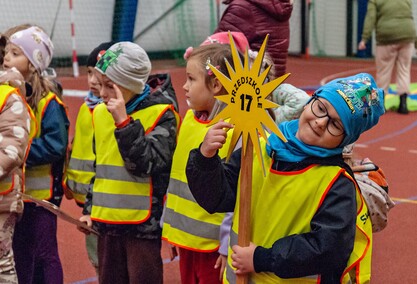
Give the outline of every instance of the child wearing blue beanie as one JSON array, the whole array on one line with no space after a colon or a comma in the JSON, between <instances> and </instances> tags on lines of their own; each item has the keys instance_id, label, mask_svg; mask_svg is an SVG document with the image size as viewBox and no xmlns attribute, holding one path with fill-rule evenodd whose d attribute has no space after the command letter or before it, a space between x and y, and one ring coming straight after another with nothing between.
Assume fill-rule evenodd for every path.
<instances>
[{"instance_id":1,"label":"child wearing blue beanie","mask_svg":"<svg viewBox=\"0 0 417 284\"><path fill-rule=\"evenodd\" d=\"M368 283L371 277L372 225L366 204L354 179L353 171L343 161L342 153L345 146L356 141L362 133L376 125L384 112L384 101L383 90L377 87L372 76L364 73L352 76L333 80L316 91L306 105L299 119L281 123L279 127L288 142L283 142L273 133L269 138L269 145L261 141L262 154L267 170L266 177L257 158L253 158L250 245L246 247L237 245L240 207L238 182L240 177L241 151L235 151L227 163L221 160L217 153L226 137L228 128L233 128L231 124L221 121L211 127L199 148L191 150L187 165L187 178L191 192L198 203L209 212L234 212L226 270L222 283L235 283L237 275L248 275L250 283L283 283L288 280L297 283Z\"/></svg>"}]
</instances>

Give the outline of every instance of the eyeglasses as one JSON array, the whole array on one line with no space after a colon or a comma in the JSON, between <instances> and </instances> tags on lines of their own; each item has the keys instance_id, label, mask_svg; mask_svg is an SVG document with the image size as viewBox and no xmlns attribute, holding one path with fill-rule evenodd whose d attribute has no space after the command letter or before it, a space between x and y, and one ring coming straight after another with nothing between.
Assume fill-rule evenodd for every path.
<instances>
[{"instance_id":1,"label":"eyeglasses","mask_svg":"<svg viewBox=\"0 0 417 284\"><path fill-rule=\"evenodd\" d=\"M328 119L326 127L329 133L333 136L340 136L344 134L344 128L342 124L339 120L336 120L329 116L326 106L323 103L318 97L314 96L312 98L311 106L311 110L314 115L319 118L329 117L328 118Z\"/></svg>"}]
</instances>

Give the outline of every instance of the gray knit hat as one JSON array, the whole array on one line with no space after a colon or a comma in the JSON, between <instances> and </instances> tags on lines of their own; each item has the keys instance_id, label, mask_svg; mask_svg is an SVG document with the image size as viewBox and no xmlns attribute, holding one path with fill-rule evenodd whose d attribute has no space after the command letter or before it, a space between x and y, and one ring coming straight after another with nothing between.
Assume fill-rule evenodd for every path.
<instances>
[{"instance_id":1,"label":"gray knit hat","mask_svg":"<svg viewBox=\"0 0 417 284\"><path fill-rule=\"evenodd\" d=\"M94 68L107 77L116 84L134 92L136 94L142 93L148 78L151 71L151 63L145 50L135 43L129 42L120 42L111 46L99 60Z\"/></svg>"}]
</instances>

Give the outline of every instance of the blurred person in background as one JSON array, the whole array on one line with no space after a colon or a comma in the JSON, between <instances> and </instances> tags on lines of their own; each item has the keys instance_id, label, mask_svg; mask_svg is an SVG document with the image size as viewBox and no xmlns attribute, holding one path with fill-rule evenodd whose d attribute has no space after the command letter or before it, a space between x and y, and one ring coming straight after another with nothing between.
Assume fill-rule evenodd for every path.
<instances>
[{"instance_id":1,"label":"blurred person in background","mask_svg":"<svg viewBox=\"0 0 417 284\"><path fill-rule=\"evenodd\" d=\"M362 35L362 39L358 46L358 50L362 50L366 49L366 42L371 38L373 30L375 30L376 36L376 50L375 54L376 72L376 80L379 87L384 89L385 94L388 94L388 90L395 65L396 70L396 75L397 93L400 97L400 101L397 112L401 114L408 114L407 101L407 97L410 92L410 77L412 58L415 48L417 48L417 39L415 26L412 9L412 0L399 0L395 1L383 0L369 0Z\"/></svg>"},{"instance_id":2,"label":"blurred person in background","mask_svg":"<svg viewBox=\"0 0 417 284\"><path fill-rule=\"evenodd\" d=\"M289 21L293 7L293 0L275 0L271 1L251 0L224 0L222 3L228 5L222 16L215 33L222 32L233 31L242 32L249 41L250 49L258 52L267 34L269 34L267 49L273 60L274 64L274 72L277 77L284 75L286 72L286 64L288 52L290 36L290 25Z\"/></svg>"}]
</instances>

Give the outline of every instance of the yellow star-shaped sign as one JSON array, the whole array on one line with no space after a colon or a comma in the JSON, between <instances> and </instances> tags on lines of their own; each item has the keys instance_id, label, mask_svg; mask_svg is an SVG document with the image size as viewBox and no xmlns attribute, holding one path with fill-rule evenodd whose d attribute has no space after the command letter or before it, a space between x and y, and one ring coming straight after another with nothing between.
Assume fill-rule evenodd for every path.
<instances>
[{"instance_id":1,"label":"yellow star-shaped sign","mask_svg":"<svg viewBox=\"0 0 417 284\"><path fill-rule=\"evenodd\" d=\"M243 154L246 155L246 146L249 138L253 143L254 147L262 165L263 163L259 139L259 135L268 141L265 131L272 132L286 142L285 138L282 134L272 118L268 113L267 109L279 106L266 98L291 74L286 74L276 79L266 83L265 82L271 66L270 66L260 74L262 64L266 45L269 35L267 35L262 45L256 58L251 67L248 55L248 51L245 52L243 66L231 34L229 31L229 36L235 71L228 61L226 63L230 77L229 78L209 63L209 67L227 91L227 95L216 96L217 99L227 104L226 108L221 111L212 121L209 125L213 125L221 119L230 119L230 123L234 125L234 129L227 157L228 160L238 140L242 135L242 140Z\"/></svg>"}]
</instances>

